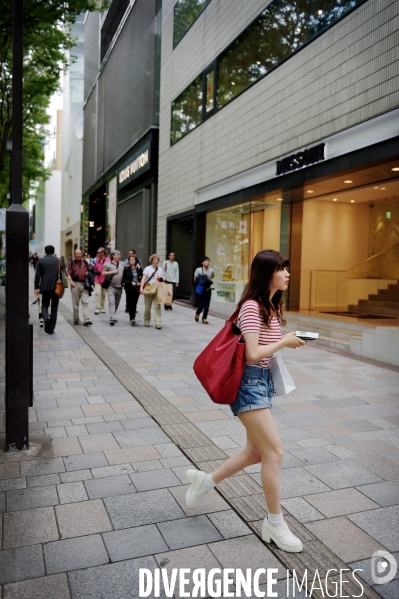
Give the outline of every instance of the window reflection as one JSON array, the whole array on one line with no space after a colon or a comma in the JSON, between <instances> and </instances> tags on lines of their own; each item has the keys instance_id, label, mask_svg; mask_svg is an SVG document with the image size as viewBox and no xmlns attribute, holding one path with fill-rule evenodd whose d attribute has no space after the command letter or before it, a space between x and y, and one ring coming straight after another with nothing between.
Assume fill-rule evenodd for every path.
<instances>
[{"instance_id":1,"label":"window reflection","mask_svg":"<svg viewBox=\"0 0 399 599\"><path fill-rule=\"evenodd\" d=\"M178 0L174 7L174 26L173 39L174 47L177 45L187 31L199 16L211 0Z\"/></svg>"},{"instance_id":2,"label":"window reflection","mask_svg":"<svg viewBox=\"0 0 399 599\"><path fill-rule=\"evenodd\" d=\"M205 82L206 88L205 109L207 113L214 109L214 104L214 69L210 69L206 74Z\"/></svg>"},{"instance_id":3,"label":"window reflection","mask_svg":"<svg viewBox=\"0 0 399 599\"><path fill-rule=\"evenodd\" d=\"M189 87L184 90L176 100L172 104L171 139L172 144L185 135L201 123L202 117L202 99L203 95L202 86L202 74L200 74Z\"/></svg>"},{"instance_id":4,"label":"window reflection","mask_svg":"<svg viewBox=\"0 0 399 599\"><path fill-rule=\"evenodd\" d=\"M274 0L263 12L218 58L218 76L217 99L218 107L222 107L239 94L261 78L327 27L331 25L350 10L360 4L362 0Z\"/></svg>"}]
</instances>

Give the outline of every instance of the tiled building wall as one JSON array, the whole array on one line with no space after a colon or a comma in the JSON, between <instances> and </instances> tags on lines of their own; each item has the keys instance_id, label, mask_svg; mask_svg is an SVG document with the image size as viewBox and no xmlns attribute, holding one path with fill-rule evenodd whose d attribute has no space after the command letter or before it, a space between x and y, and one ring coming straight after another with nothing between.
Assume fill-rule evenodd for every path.
<instances>
[{"instance_id":1,"label":"tiled building wall","mask_svg":"<svg viewBox=\"0 0 399 599\"><path fill-rule=\"evenodd\" d=\"M310 44L174 145L170 147L170 125L171 103L179 94L268 4L263 0L213 0L173 51L173 6L176 0L164 0L163 7L159 177L158 222L157 251L164 254L166 241L166 216L192 208L196 190L300 148L397 107L399 103L399 75L398 44L399 14L397 0L369 0Z\"/></svg>"}]
</instances>

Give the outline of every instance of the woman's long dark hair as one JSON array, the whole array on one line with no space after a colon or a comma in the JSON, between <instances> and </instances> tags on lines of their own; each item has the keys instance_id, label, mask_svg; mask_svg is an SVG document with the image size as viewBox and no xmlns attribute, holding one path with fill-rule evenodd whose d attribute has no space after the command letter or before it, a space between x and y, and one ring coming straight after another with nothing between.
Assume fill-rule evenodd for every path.
<instances>
[{"instance_id":1,"label":"woman's long dark hair","mask_svg":"<svg viewBox=\"0 0 399 599\"><path fill-rule=\"evenodd\" d=\"M272 280L275 273L289 266L289 259L279 252L270 249L260 251L254 258L251 267L248 281L237 307L239 311L246 300L255 300L259 305L261 317L266 327L270 328L271 319L275 315L280 323L285 326L286 322L283 318L282 305L282 290L276 291L271 300L270 297Z\"/></svg>"}]
</instances>

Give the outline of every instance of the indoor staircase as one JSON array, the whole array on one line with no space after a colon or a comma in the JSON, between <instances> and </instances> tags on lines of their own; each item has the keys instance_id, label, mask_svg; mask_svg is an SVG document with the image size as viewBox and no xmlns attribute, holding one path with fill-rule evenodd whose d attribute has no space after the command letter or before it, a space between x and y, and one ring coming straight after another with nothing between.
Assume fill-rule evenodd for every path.
<instances>
[{"instance_id":1,"label":"indoor staircase","mask_svg":"<svg viewBox=\"0 0 399 599\"><path fill-rule=\"evenodd\" d=\"M385 316L395 316L399 317L399 283L394 284L390 284L387 289L380 289L378 294L370 294L367 300L359 300L358 305L349 305L348 309L350 312L374 314Z\"/></svg>"}]
</instances>

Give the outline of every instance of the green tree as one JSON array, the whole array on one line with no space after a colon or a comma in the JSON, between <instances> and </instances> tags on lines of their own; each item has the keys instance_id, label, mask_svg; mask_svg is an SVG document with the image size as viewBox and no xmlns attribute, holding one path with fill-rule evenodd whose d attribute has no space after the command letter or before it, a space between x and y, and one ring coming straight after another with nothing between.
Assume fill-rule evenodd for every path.
<instances>
[{"instance_id":1,"label":"green tree","mask_svg":"<svg viewBox=\"0 0 399 599\"><path fill-rule=\"evenodd\" d=\"M61 72L68 67L69 59L69 50L73 47L74 41L70 29L78 14L87 11L101 10L105 5L99 6L99 0L70 0L64 3L57 0L24 0L23 5L24 14L23 131L23 200L28 199L32 183L45 180L49 173L44 166L44 127L49 120L46 111L52 95L59 89ZM6 196L10 186L10 157L6 149L6 138L12 137L12 51L13 5L12 0L2 0L2 8L0 12L0 28L2 35L0 42L0 207L9 205Z\"/></svg>"}]
</instances>

